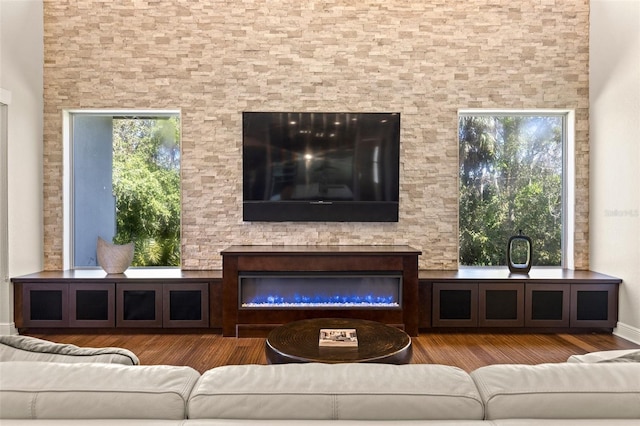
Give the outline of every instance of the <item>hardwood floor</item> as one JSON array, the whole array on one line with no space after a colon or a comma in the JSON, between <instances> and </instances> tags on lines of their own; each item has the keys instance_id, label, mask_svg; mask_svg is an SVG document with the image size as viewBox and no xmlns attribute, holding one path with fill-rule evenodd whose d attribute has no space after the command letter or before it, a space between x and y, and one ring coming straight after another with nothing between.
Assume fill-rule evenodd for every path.
<instances>
[{"instance_id":1,"label":"hardwood floor","mask_svg":"<svg viewBox=\"0 0 640 426\"><path fill-rule=\"evenodd\" d=\"M468 333L425 333L413 338L413 363L433 363L457 366L469 372L484 365L511 363L531 364L564 362L571 355L603 350L640 348L640 346L610 334L502 334L472 332ZM191 366L202 373L211 368L223 365L250 364L267 364L264 349L265 338L245 338L223 337L219 334L26 334L55 342L92 347L121 347L129 349L139 357L141 364L150 365L163 364Z\"/></svg>"}]
</instances>

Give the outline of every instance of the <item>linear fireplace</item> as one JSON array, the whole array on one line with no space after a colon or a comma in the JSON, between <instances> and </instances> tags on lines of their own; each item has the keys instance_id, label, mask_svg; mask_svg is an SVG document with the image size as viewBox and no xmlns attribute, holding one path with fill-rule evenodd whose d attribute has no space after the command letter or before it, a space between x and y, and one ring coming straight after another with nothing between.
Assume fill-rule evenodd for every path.
<instances>
[{"instance_id":1,"label":"linear fireplace","mask_svg":"<svg viewBox=\"0 0 640 426\"><path fill-rule=\"evenodd\" d=\"M297 309L330 309L349 308L354 309L401 308L402 280L402 274L328 274L324 272L303 274L284 274L249 273L239 275L239 309L278 309L282 308Z\"/></svg>"},{"instance_id":2,"label":"linear fireplace","mask_svg":"<svg viewBox=\"0 0 640 426\"><path fill-rule=\"evenodd\" d=\"M410 335L415 336L418 332L418 257L421 252L407 246L233 246L222 251L223 263L222 330L224 336L236 336L251 337L264 336L275 327L296 320L316 318L353 318L376 321L402 328Z\"/></svg>"}]
</instances>

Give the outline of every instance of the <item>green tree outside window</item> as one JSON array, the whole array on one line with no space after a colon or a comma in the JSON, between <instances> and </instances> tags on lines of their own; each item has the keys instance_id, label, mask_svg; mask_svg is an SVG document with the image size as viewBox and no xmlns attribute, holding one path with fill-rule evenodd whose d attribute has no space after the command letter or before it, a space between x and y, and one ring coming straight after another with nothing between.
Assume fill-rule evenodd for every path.
<instances>
[{"instance_id":1,"label":"green tree outside window","mask_svg":"<svg viewBox=\"0 0 640 426\"><path fill-rule=\"evenodd\" d=\"M116 233L113 243L122 244L135 241L135 252L132 266L180 266L180 146L179 121L178 117L160 118L113 118L113 189L116 200Z\"/></svg>"},{"instance_id":2,"label":"green tree outside window","mask_svg":"<svg viewBox=\"0 0 640 426\"><path fill-rule=\"evenodd\" d=\"M459 121L459 260L460 265L489 266L506 265L506 245L510 236L516 235L520 229L533 240L533 265L544 266L558 266L562 264L563 159L564 115L506 115L460 114Z\"/></svg>"}]
</instances>

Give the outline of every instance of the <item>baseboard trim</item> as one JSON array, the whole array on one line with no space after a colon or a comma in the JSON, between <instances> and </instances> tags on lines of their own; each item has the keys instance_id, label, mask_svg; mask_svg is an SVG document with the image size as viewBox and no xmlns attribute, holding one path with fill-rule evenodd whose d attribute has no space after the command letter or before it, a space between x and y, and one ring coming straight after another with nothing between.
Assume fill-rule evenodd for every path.
<instances>
[{"instance_id":1,"label":"baseboard trim","mask_svg":"<svg viewBox=\"0 0 640 426\"><path fill-rule=\"evenodd\" d=\"M637 344L640 344L640 329L620 322L618 322L612 333L617 336L625 339Z\"/></svg>"},{"instance_id":2,"label":"baseboard trim","mask_svg":"<svg viewBox=\"0 0 640 426\"><path fill-rule=\"evenodd\" d=\"M17 335L18 331L16 327L14 322L10 322L12 323L0 323L0 335Z\"/></svg>"}]
</instances>

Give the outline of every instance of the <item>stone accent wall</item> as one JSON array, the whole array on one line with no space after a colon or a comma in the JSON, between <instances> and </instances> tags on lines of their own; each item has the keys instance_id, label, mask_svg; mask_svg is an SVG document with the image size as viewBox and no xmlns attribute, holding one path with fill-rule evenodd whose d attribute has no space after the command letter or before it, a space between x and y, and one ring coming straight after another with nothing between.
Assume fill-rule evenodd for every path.
<instances>
[{"instance_id":1,"label":"stone accent wall","mask_svg":"<svg viewBox=\"0 0 640 426\"><path fill-rule=\"evenodd\" d=\"M567 108L576 110L576 200L575 267L588 268L588 56L589 0L469 0L465 1L351 0L44 0L44 98L44 195L45 269L62 268L62 110L82 108L182 109L183 242L183 269L220 269L220 250L234 244L344 244L407 244L422 250L420 269L456 269L458 244L457 201L458 181L457 110L469 108ZM398 223L242 223L241 111L392 111L401 113L401 178L400 219Z\"/></svg>"}]
</instances>

